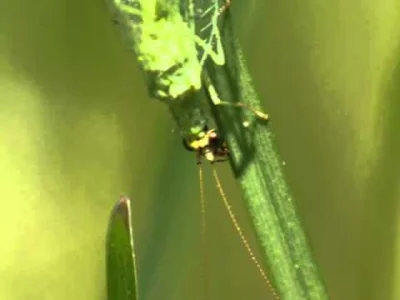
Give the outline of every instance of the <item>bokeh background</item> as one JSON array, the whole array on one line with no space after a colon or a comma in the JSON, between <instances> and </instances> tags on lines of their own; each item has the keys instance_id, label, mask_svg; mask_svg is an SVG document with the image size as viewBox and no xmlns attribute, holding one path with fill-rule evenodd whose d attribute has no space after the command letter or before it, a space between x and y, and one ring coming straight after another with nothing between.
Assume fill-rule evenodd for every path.
<instances>
[{"instance_id":1,"label":"bokeh background","mask_svg":"<svg viewBox=\"0 0 400 300\"><path fill-rule=\"evenodd\" d=\"M200 216L197 167L192 153L185 152L172 120L163 104L149 98L135 59L125 46L113 25L102 1L57 0L13 1L0 0L0 298L6 300L35 299L105 299L105 277L104 244L108 216L113 205L123 193L132 198L141 296L145 299L203 299L202 277L209 279L211 299L266 299L269 294L238 240L219 199L207 168L206 191L208 214L210 270L205 274L201 269L202 250L199 229ZM400 59L400 2L396 0L332 0L328 1L308 0L272 1L233 1L232 12L256 83L271 121L286 168L287 177L296 198L303 221L332 299L400 299ZM222 180L243 227L249 237L253 237L240 198L240 193L226 164L219 167Z\"/></svg>"}]
</instances>

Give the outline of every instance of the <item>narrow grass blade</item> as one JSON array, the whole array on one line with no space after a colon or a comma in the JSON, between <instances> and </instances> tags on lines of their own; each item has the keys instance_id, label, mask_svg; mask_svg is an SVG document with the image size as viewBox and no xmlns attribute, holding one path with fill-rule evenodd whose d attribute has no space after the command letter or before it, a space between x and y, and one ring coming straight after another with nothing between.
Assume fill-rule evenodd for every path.
<instances>
[{"instance_id":1,"label":"narrow grass blade","mask_svg":"<svg viewBox=\"0 0 400 300\"><path fill-rule=\"evenodd\" d=\"M281 299L295 300L300 299L321 300L328 299L327 292L312 253L305 233L302 227L296 208L295 202L283 174L283 164L279 156L269 124L259 124L254 116L240 109L224 107L214 107L213 112L219 129L225 135L231 154L230 162L234 172L242 188L244 199L256 233L264 258L265 265ZM206 70L224 101L239 101L256 108L260 108L261 103L252 81L242 54L240 46L232 30L231 17L227 16L224 22L223 39L227 62L225 66L220 66L210 63L206 65ZM250 120L254 126L245 127L242 122Z\"/></svg>"},{"instance_id":2,"label":"narrow grass blade","mask_svg":"<svg viewBox=\"0 0 400 300\"><path fill-rule=\"evenodd\" d=\"M107 288L107 300L134 300L138 299L137 286L137 280L135 262L135 258L133 238L133 233L131 219L131 213L130 200L126 197L122 197L115 206L111 214L109 222L106 244L106 266Z\"/></svg>"}]
</instances>

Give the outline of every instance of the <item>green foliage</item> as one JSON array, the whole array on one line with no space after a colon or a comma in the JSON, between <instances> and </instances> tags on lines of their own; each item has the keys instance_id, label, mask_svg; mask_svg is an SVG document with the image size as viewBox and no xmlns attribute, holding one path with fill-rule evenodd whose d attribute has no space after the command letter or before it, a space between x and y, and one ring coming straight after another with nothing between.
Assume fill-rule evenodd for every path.
<instances>
[{"instance_id":1,"label":"green foliage","mask_svg":"<svg viewBox=\"0 0 400 300\"><path fill-rule=\"evenodd\" d=\"M82 300L105 299L104 234L112 200L122 192L133 196L135 228L141 244L136 243L144 268L144 281L149 284L146 300L202 299L202 289L198 288L196 262L201 255L196 243L198 239L198 184L192 155L184 151L164 106L149 98L134 57L127 51L116 32L102 1L34 1L0 1L0 76L0 225L1 229L0 266L0 299L15 300L33 299ZM332 299L350 300L359 299L400 299L400 241L398 213L399 201L399 150L400 91L399 40L400 24L398 0L365 0L361 10L359 1L319 1L311 0L261 1L234 1L235 24L258 91L270 117L270 127L276 135L285 170ZM210 203L209 235L213 282L219 282L210 293L222 299L265 299L265 288L243 252L235 234L220 208L213 184L209 183L206 196ZM222 163L218 168L228 195L245 231L250 232L235 183Z\"/></svg>"},{"instance_id":2,"label":"green foliage","mask_svg":"<svg viewBox=\"0 0 400 300\"><path fill-rule=\"evenodd\" d=\"M108 300L138 300L137 285L136 267L135 260L134 243L131 216L131 207L129 198L122 197L116 205L110 217L106 245L106 257L107 289Z\"/></svg>"}]
</instances>

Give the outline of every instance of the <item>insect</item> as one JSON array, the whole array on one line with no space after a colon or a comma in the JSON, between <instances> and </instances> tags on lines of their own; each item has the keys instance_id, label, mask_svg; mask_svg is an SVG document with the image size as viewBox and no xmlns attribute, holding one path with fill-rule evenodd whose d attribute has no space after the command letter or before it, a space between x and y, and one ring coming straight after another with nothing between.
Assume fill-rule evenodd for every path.
<instances>
[{"instance_id":1,"label":"insect","mask_svg":"<svg viewBox=\"0 0 400 300\"><path fill-rule=\"evenodd\" d=\"M180 131L185 148L196 153L197 163L199 167L200 189L202 208L204 218L205 206L203 192L203 174L201 164L203 158L212 164L228 160L229 152L227 145L216 129L209 129L210 118L206 111L205 105L228 105L248 109L261 119L268 120L267 114L241 103L233 103L221 100L217 91L211 79L203 69L208 58L217 65L225 65L225 56L218 24L220 17L231 4L229 0L108 0L114 17L121 28L129 46L136 55L139 64L145 75L149 91L151 96L166 103ZM213 173L218 189L226 207L232 222L251 258L255 263L265 281L272 288L262 268L256 259L231 209L223 190L215 168L213 168ZM210 101L204 101L204 92Z\"/></svg>"},{"instance_id":2,"label":"insect","mask_svg":"<svg viewBox=\"0 0 400 300\"><path fill-rule=\"evenodd\" d=\"M221 16L231 4L231 0L107 0L113 14L123 32L128 45L134 52L145 75L150 95L157 99L163 100L168 106L183 136L189 144L208 135L204 130L208 126L207 114L200 98L195 95L196 100L192 100L193 93L196 93L203 87L213 105L225 105L241 107L250 109L263 119L268 119L268 116L241 103L234 103L221 100L211 80L202 68L209 57L216 65L225 65L225 58L218 23Z\"/></svg>"}]
</instances>

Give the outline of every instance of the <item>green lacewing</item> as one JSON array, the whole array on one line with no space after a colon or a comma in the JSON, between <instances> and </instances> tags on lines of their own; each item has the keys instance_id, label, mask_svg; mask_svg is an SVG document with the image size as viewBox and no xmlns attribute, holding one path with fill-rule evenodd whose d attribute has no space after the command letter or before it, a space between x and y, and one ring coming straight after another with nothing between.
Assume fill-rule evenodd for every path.
<instances>
[{"instance_id":1,"label":"green lacewing","mask_svg":"<svg viewBox=\"0 0 400 300\"><path fill-rule=\"evenodd\" d=\"M267 115L242 103L233 103L221 100L211 80L203 69L207 59L218 65L225 65L225 56L220 34L219 23L220 15L230 6L230 0L221 1L217 0L107 0L114 18L121 29L128 45L136 55L141 68L144 72L150 94L154 98L164 101L168 106L177 123L182 135L185 148L196 152L199 165L203 158L212 163L226 160L229 153L226 143L218 134L216 130L208 128L209 118L203 107L200 92L203 86L212 105L227 105L250 109L257 116L264 120L269 119ZM273 290L271 285L249 246L230 208L215 169L212 170L219 190L234 226L237 231L251 258L255 263L262 276ZM202 169L200 168L201 195L202 193Z\"/></svg>"}]
</instances>

